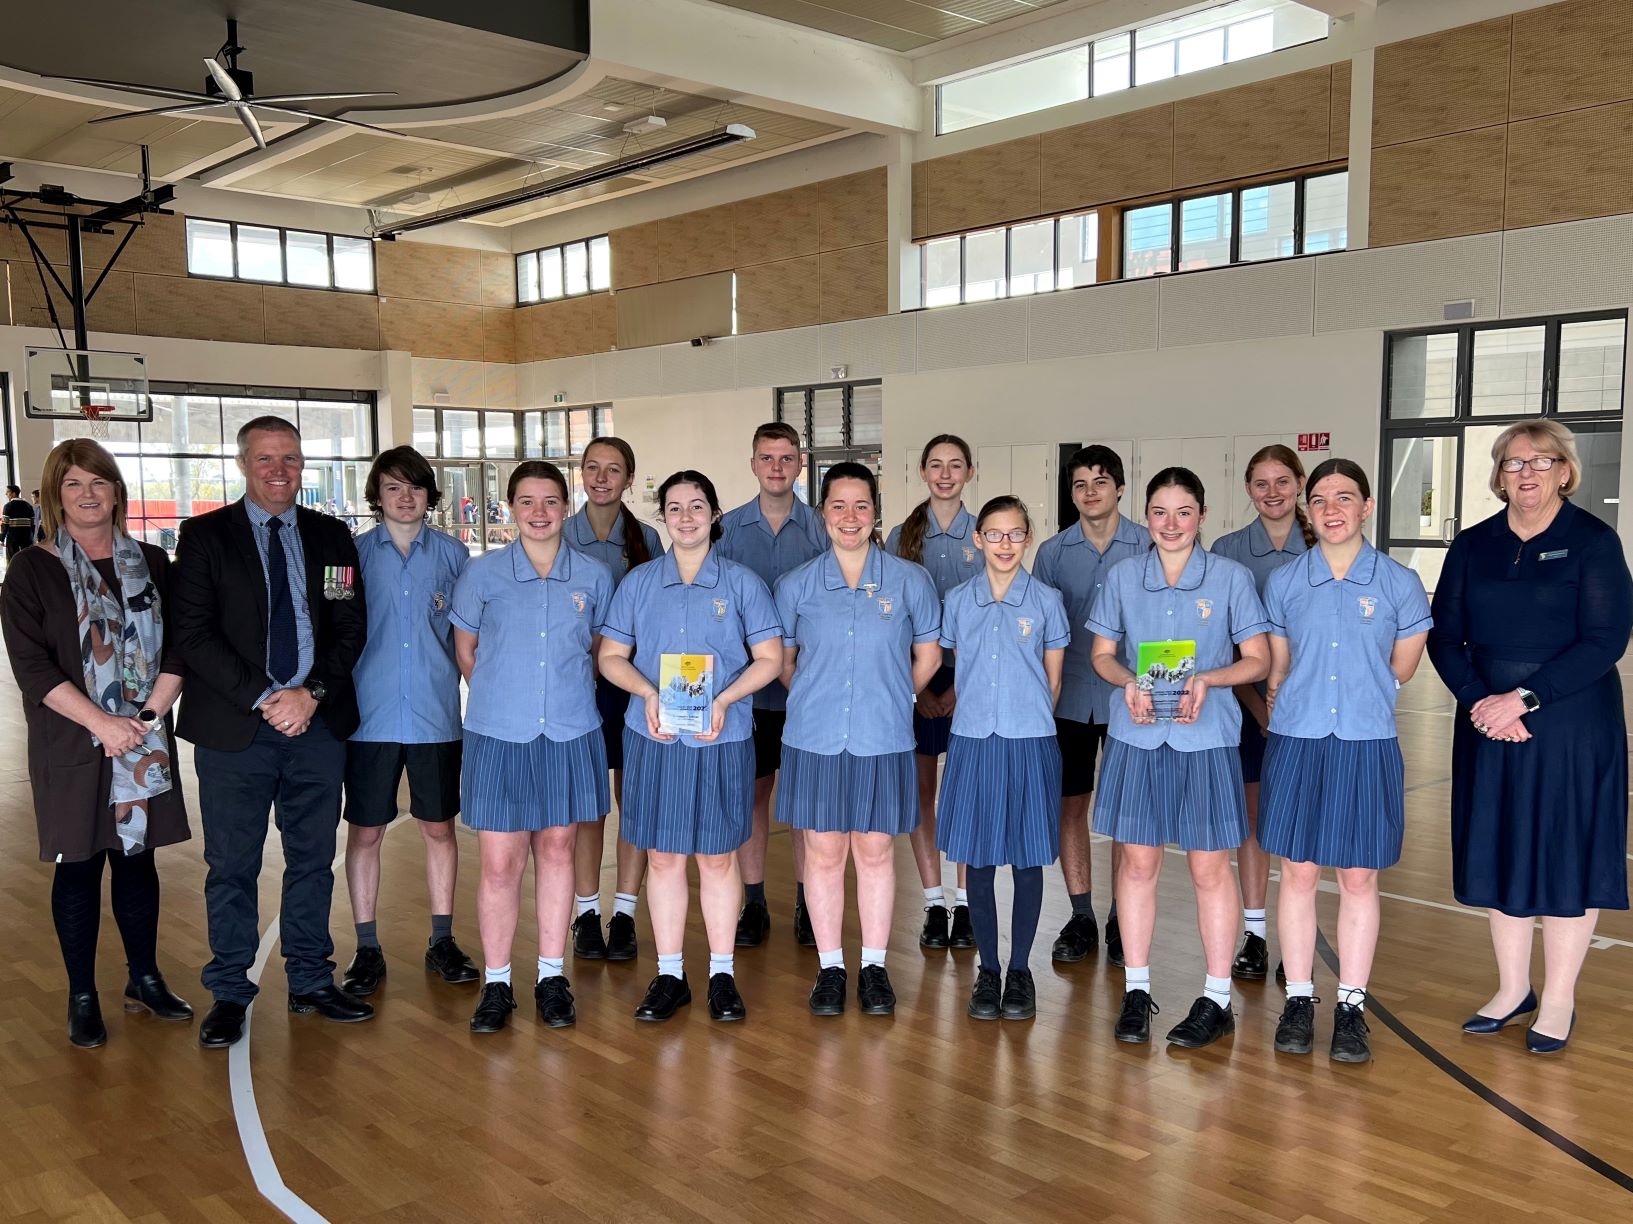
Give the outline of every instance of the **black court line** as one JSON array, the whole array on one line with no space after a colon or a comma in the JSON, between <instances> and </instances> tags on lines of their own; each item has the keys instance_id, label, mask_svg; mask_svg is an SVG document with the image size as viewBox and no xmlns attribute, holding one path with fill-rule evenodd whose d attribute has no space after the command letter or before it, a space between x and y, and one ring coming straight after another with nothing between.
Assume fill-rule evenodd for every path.
<instances>
[{"instance_id":1,"label":"black court line","mask_svg":"<svg viewBox=\"0 0 1633 1224\"><path fill-rule=\"evenodd\" d=\"M1366 997L1366 1011L1377 1018L1392 1032L1425 1059L1476 1096L1566 1155L1625 1191L1633 1194L1633 1177L1555 1130L1484 1083L1427 1042L1370 993ZM1334 975L1338 972L1338 956L1319 928L1317 934L1317 951Z\"/></svg>"}]
</instances>

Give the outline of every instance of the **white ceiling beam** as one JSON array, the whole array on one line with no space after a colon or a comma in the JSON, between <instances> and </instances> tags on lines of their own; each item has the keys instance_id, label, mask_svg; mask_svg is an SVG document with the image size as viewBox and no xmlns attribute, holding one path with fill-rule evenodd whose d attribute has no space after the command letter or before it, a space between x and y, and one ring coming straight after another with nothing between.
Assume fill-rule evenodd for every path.
<instances>
[{"instance_id":1,"label":"white ceiling beam","mask_svg":"<svg viewBox=\"0 0 1633 1224\"><path fill-rule=\"evenodd\" d=\"M1332 17L1341 19L1353 17L1360 13L1376 11L1377 0L1299 0L1303 5L1326 13Z\"/></svg>"}]
</instances>

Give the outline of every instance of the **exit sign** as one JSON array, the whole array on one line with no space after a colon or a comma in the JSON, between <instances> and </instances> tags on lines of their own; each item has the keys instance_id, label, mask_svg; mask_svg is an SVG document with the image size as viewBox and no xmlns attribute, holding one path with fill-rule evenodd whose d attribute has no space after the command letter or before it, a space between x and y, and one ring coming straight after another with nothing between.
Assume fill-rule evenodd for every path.
<instances>
[{"instance_id":1,"label":"exit sign","mask_svg":"<svg viewBox=\"0 0 1633 1224\"><path fill-rule=\"evenodd\" d=\"M1328 432L1300 433L1298 437L1298 451L1303 452L1321 452L1330 450L1330 431Z\"/></svg>"}]
</instances>

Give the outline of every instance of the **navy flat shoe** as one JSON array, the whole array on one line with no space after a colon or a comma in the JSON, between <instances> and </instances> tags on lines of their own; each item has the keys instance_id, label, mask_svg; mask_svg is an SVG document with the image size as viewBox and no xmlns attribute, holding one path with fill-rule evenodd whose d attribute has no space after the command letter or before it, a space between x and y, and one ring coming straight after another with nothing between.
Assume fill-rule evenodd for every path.
<instances>
[{"instance_id":1,"label":"navy flat shoe","mask_svg":"<svg viewBox=\"0 0 1633 1224\"><path fill-rule=\"evenodd\" d=\"M1568 1044L1576 1023L1576 1014L1573 1009L1570 1026L1565 1037L1561 1038L1550 1037L1539 1033L1534 1027L1528 1028L1526 1035L1526 1047L1528 1052L1534 1054L1549 1054L1563 1051Z\"/></svg>"},{"instance_id":2,"label":"navy flat shoe","mask_svg":"<svg viewBox=\"0 0 1633 1224\"><path fill-rule=\"evenodd\" d=\"M1464 1022L1461 1027L1465 1033L1477 1035L1492 1035L1498 1033L1508 1024L1518 1017L1534 1011L1538 1008L1538 1001L1534 990L1528 990L1527 995L1515 1009L1503 1017L1492 1017L1477 1013Z\"/></svg>"}]
</instances>

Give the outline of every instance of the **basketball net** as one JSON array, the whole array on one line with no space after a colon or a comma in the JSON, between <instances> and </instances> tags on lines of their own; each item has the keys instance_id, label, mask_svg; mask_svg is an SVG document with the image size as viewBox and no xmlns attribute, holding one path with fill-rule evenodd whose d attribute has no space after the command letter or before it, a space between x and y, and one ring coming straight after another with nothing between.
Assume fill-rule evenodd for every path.
<instances>
[{"instance_id":1,"label":"basketball net","mask_svg":"<svg viewBox=\"0 0 1633 1224\"><path fill-rule=\"evenodd\" d=\"M80 407L81 414L89 425L89 437L98 440L107 440L110 436L110 427L104 416L114 410L112 405L102 404L85 404Z\"/></svg>"}]
</instances>

